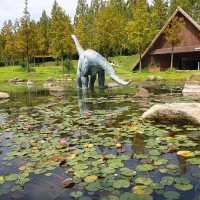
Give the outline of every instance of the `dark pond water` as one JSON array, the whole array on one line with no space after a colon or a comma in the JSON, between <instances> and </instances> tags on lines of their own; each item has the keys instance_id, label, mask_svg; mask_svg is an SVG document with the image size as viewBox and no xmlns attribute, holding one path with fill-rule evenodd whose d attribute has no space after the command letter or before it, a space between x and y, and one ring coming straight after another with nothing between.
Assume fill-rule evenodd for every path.
<instances>
[{"instance_id":1,"label":"dark pond water","mask_svg":"<svg viewBox=\"0 0 200 200\"><path fill-rule=\"evenodd\" d=\"M144 83L143 86L151 92L151 96L147 98L135 98L136 87L119 88L85 93L78 92L72 87L67 88L63 94L53 93L38 87L29 89L23 92L12 92L11 100L0 104L0 200L59 200L74 199L87 200L91 199L114 200L146 200L150 199L161 200L183 199L200 200L200 128L187 125L162 124L142 121L140 117L144 111L156 103L175 102L188 102L197 101L189 98L185 98L181 96L182 83L162 83L149 85ZM177 156L177 151L189 151L188 157Z\"/></svg>"}]
</instances>

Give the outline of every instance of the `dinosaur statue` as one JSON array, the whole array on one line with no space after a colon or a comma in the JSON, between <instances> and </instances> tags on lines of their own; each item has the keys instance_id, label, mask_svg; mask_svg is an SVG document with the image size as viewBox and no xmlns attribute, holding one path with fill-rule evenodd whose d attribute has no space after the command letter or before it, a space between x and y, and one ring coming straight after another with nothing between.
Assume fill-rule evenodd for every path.
<instances>
[{"instance_id":1,"label":"dinosaur statue","mask_svg":"<svg viewBox=\"0 0 200 200\"><path fill-rule=\"evenodd\" d=\"M76 46L79 56L78 66L77 71L77 82L78 88L86 89L91 88L89 89L93 89L98 73L99 88L104 90L105 86L105 71L111 78L111 79L122 85L127 85L130 83L121 79L116 75L114 70L111 65L105 58L95 51L90 49L86 50L83 49L80 44L76 36L72 34L72 38Z\"/></svg>"}]
</instances>

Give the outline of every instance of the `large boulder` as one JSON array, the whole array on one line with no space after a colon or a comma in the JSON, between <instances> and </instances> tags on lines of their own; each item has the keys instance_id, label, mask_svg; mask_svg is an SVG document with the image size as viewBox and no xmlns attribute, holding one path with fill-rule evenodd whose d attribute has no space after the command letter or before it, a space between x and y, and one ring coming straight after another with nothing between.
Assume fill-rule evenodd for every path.
<instances>
[{"instance_id":1,"label":"large boulder","mask_svg":"<svg viewBox=\"0 0 200 200\"><path fill-rule=\"evenodd\" d=\"M7 99L11 96L9 94L4 92L0 92L0 100Z\"/></svg>"},{"instance_id":2,"label":"large boulder","mask_svg":"<svg viewBox=\"0 0 200 200\"><path fill-rule=\"evenodd\" d=\"M185 84L184 88L182 92L183 96L187 96L200 97L200 81L187 81Z\"/></svg>"},{"instance_id":3,"label":"large boulder","mask_svg":"<svg viewBox=\"0 0 200 200\"><path fill-rule=\"evenodd\" d=\"M141 98L148 98L150 95L149 91L147 89L143 88L139 88L139 89L135 96Z\"/></svg>"},{"instance_id":4,"label":"large boulder","mask_svg":"<svg viewBox=\"0 0 200 200\"><path fill-rule=\"evenodd\" d=\"M143 114L142 118L145 119L155 120L161 122L171 122L176 123L189 124L200 125L200 103L174 103L170 104L164 104L156 105L151 108Z\"/></svg>"}]
</instances>

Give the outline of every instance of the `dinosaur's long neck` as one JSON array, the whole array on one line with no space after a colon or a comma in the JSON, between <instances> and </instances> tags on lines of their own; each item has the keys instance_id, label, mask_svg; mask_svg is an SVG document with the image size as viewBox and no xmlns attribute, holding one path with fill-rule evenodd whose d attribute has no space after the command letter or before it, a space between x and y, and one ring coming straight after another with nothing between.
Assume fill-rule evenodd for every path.
<instances>
[{"instance_id":1,"label":"dinosaur's long neck","mask_svg":"<svg viewBox=\"0 0 200 200\"><path fill-rule=\"evenodd\" d=\"M72 38L76 46L76 48L78 52L79 56L84 52L84 51L79 42L76 36L74 35L72 35Z\"/></svg>"}]
</instances>

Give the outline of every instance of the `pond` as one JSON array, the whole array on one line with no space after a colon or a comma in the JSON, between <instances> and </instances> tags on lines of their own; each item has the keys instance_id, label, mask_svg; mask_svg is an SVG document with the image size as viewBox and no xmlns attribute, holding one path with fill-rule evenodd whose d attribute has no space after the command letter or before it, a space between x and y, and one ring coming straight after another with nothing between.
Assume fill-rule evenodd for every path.
<instances>
[{"instance_id":1,"label":"pond","mask_svg":"<svg viewBox=\"0 0 200 200\"><path fill-rule=\"evenodd\" d=\"M149 98L135 98L136 87L118 88L86 93L79 93L72 87L68 87L63 95L53 94L39 87L28 89L24 92L12 92L10 101L0 104L0 200L62 200L66 199L93 200L164 200L187 199L200 200L200 128L189 125L160 124L156 122L145 122L141 120L142 113L156 103L175 102L190 102L195 100L181 96L182 83L168 83L145 85L152 94ZM177 156L178 151L188 151L185 155Z\"/></svg>"}]
</instances>

